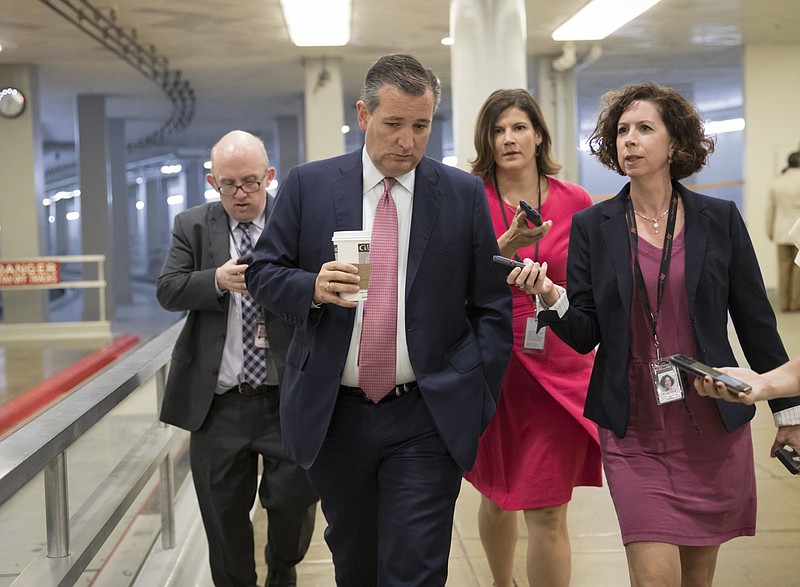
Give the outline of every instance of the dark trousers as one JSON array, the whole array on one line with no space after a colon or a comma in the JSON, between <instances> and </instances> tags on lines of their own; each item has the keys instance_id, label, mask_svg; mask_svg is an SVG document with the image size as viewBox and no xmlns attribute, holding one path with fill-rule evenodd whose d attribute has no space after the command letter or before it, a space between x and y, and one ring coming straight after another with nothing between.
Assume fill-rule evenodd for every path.
<instances>
[{"instance_id":1,"label":"dark trousers","mask_svg":"<svg viewBox=\"0 0 800 587\"><path fill-rule=\"evenodd\" d=\"M209 557L213 580L216 587L255 587L257 578L255 569L253 528L249 515L257 490L262 506L266 508L268 519L268 531L265 558L271 569L280 571L292 568L306 553L312 536L317 497L304 471L287 457L283 451L279 420L277 395L246 396L229 393L215 396L210 412L201 428L190 435L190 463L196 491L209 545ZM263 460L263 476L257 489L259 455Z\"/></svg>"},{"instance_id":2,"label":"dark trousers","mask_svg":"<svg viewBox=\"0 0 800 587\"><path fill-rule=\"evenodd\" d=\"M333 556L337 585L341 587L431 587L444 586L446 580L455 503L460 489L462 472L443 445L419 390L377 405L355 397L339 393L329 429L320 453L308 474L319 495L328 525L325 537Z\"/></svg>"}]
</instances>

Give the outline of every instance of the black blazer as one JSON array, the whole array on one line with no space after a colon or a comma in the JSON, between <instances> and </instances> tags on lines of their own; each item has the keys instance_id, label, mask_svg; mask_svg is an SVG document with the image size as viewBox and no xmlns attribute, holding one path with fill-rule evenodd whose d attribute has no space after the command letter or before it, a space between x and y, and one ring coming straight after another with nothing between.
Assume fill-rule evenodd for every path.
<instances>
[{"instance_id":1,"label":"black blazer","mask_svg":"<svg viewBox=\"0 0 800 587\"><path fill-rule=\"evenodd\" d=\"M188 311L186 322L175 344L160 414L161 421L192 431L199 429L208 414L214 396L227 328L227 316L230 294L226 292L221 298L217 296L215 284L215 270L230 259L229 238L229 219L221 203L214 202L186 210L176 216L172 234L172 244L157 282L157 297L163 308L173 311ZM283 371L285 354L291 335L291 327L272 314L265 312L267 334L280 380ZM268 217L274 200L268 195L266 213Z\"/></svg>"},{"instance_id":2,"label":"black blazer","mask_svg":"<svg viewBox=\"0 0 800 587\"><path fill-rule=\"evenodd\" d=\"M627 376L630 342L630 308L634 283L632 274L624 204L630 189L629 183L613 198L574 215L571 231L568 258L567 286L570 308L560 320L554 310L543 313L539 323L550 325L555 333L578 352L587 353L599 344L588 392L584 415L621 438L625 435L630 415L630 393ZM672 182L683 200L685 213L685 282L691 321L702 361L714 366L727 366L737 364L727 336L728 312L731 317L746 358L752 369L763 373L789 360L778 333L775 316L767 297L756 256L744 223L734 203L689 191L677 182ZM753 418L755 407L717 400L717 406L726 429L732 431ZM800 398L784 398L769 401L772 412L800 404Z\"/></svg>"}]
</instances>

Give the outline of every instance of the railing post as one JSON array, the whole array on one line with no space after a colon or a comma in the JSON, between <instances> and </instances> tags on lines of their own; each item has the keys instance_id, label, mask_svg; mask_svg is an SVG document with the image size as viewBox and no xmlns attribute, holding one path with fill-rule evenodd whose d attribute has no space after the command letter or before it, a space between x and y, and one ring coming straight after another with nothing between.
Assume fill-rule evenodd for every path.
<instances>
[{"instance_id":1,"label":"railing post","mask_svg":"<svg viewBox=\"0 0 800 587\"><path fill-rule=\"evenodd\" d=\"M156 387L157 413L160 414L165 392L167 372L168 364L159 368L155 373Z\"/></svg>"},{"instance_id":2,"label":"railing post","mask_svg":"<svg viewBox=\"0 0 800 587\"><path fill-rule=\"evenodd\" d=\"M174 498L174 469L171 455L167 455L160 467L160 477L159 494L161 515L162 537L162 546L165 550L174 548L176 540ZM157 406L159 414L164 397L168 364L161 367L155 374ZM161 425L168 426L166 423Z\"/></svg>"},{"instance_id":3,"label":"railing post","mask_svg":"<svg viewBox=\"0 0 800 587\"><path fill-rule=\"evenodd\" d=\"M104 282L104 285L98 286L98 292L99 298L98 302L99 308L99 319L102 323L106 321L106 293L107 283L105 277L105 268L104 266L105 256L103 256L97 261L98 275L98 281Z\"/></svg>"},{"instance_id":4,"label":"railing post","mask_svg":"<svg viewBox=\"0 0 800 587\"><path fill-rule=\"evenodd\" d=\"M66 454L62 451L57 455L45 466L44 473L47 541L47 556L51 558L62 558L68 556L70 547L68 493L67 485Z\"/></svg>"},{"instance_id":5,"label":"railing post","mask_svg":"<svg viewBox=\"0 0 800 587\"><path fill-rule=\"evenodd\" d=\"M171 455L167 455L160 465L160 477L159 494L161 514L161 522L162 546L165 550L174 548L176 540L174 499L174 474L173 463Z\"/></svg>"}]
</instances>

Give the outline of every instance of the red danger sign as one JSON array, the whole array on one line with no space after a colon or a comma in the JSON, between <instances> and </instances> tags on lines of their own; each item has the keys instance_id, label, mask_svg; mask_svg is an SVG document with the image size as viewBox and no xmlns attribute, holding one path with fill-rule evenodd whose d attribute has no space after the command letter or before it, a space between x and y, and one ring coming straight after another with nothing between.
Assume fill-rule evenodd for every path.
<instances>
[{"instance_id":1,"label":"red danger sign","mask_svg":"<svg viewBox=\"0 0 800 587\"><path fill-rule=\"evenodd\" d=\"M52 261L16 261L14 262L0 262L0 286L15 286L44 285L57 284L61 282L60 264Z\"/></svg>"}]
</instances>

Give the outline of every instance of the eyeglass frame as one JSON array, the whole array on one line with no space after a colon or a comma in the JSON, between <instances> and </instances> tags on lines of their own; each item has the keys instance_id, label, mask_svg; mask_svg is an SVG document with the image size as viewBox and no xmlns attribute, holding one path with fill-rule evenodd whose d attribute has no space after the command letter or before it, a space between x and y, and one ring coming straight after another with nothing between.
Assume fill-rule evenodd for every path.
<instances>
[{"instance_id":1,"label":"eyeglass frame","mask_svg":"<svg viewBox=\"0 0 800 587\"><path fill-rule=\"evenodd\" d=\"M212 176L218 192L222 197L235 197L239 190L246 194L254 193L259 191L260 187L269 173L270 169L268 166L259 181L248 181L241 184L230 184L220 185L216 177ZM231 188L232 186L236 190L230 194L224 194L222 190ZM245 190L243 186L255 184L256 188L250 191Z\"/></svg>"}]
</instances>

